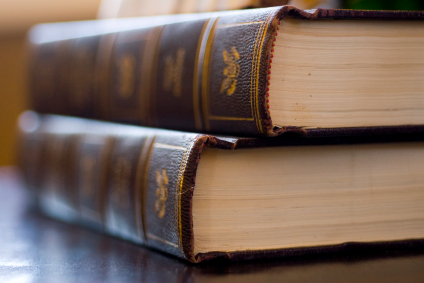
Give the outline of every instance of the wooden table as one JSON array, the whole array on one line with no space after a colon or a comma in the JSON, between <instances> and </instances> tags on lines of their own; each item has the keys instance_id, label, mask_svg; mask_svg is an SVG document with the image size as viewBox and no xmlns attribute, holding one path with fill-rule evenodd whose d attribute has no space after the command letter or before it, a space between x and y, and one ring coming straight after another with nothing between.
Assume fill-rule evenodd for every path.
<instances>
[{"instance_id":1,"label":"wooden table","mask_svg":"<svg viewBox=\"0 0 424 283\"><path fill-rule=\"evenodd\" d=\"M0 282L174 282L299 282L424 282L424 247L394 249L369 252L318 255L311 257L296 257L274 260L239 262L215 261L199 265L190 264L170 256L83 228L51 219L29 209L28 198L15 168L0 168Z\"/></svg>"}]
</instances>

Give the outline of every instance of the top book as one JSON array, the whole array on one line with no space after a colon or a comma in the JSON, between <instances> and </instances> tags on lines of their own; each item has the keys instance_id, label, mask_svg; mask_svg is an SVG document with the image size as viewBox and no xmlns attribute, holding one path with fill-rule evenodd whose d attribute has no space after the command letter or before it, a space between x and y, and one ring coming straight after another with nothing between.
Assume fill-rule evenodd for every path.
<instances>
[{"instance_id":1,"label":"top book","mask_svg":"<svg viewBox=\"0 0 424 283\"><path fill-rule=\"evenodd\" d=\"M29 34L31 60L30 73L30 88L33 108L38 112L69 115L164 128L221 134L275 136L288 131L298 132L308 136L368 134L386 132L404 133L424 130L424 12L408 12L329 10L323 9L303 11L290 6L210 13L90 21L84 22L44 24L34 27Z\"/></svg>"}]
</instances>

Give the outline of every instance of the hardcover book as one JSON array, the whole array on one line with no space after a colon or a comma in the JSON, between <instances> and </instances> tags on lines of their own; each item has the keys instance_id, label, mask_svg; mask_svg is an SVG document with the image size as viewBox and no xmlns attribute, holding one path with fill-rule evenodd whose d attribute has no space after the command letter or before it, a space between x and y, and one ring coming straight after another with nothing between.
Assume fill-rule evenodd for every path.
<instances>
[{"instance_id":1,"label":"hardcover book","mask_svg":"<svg viewBox=\"0 0 424 283\"><path fill-rule=\"evenodd\" d=\"M31 50L30 87L33 107L37 112L60 114L172 129L223 134L275 136L287 131L298 132L308 136L339 134L348 135L389 132L406 133L423 129L424 27L424 12L408 12L329 10L323 9L303 11L290 6L213 13L47 24L35 26L29 34Z\"/></svg>"},{"instance_id":2,"label":"hardcover book","mask_svg":"<svg viewBox=\"0 0 424 283\"><path fill-rule=\"evenodd\" d=\"M40 116L32 112L25 112L20 119L21 145L21 164L27 184L45 213L66 221L83 224L136 243L148 246L194 262L220 257L232 259L246 259L306 254L342 250L347 247L418 243L424 238L424 176L421 171L424 157L424 140L422 134L343 137L301 138L292 135L273 138L236 138L160 130L52 115Z\"/></svg>"}]
</instances>

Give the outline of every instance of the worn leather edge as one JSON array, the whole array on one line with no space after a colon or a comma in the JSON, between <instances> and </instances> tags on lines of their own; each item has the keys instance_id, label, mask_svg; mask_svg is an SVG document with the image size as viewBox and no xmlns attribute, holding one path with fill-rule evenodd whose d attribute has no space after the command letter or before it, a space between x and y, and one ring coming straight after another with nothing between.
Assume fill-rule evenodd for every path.
<instances>
[{"instance_id":1,"label":"worn leather edge","mask_svg":"<svg viewBox=\"0 0 424 283\"><path fill-rule=\"evenodd\" d=\"M327 145L357 144L370 143L385 143L423 141L424 137L423 132L411 132L405 135L401 132L396 135L392 134L344 136L318 136L314 138L305 138L300 135L284 135L274 138L243 138L217 137L209 135L197 135L189 156L186 169L184 175L185 181L183 185L183 190L191 192L183 194L180 201L185 204L185 209L181 209L181 236L182 250L185 258L191 262L196 263L217 258L225 258L231 260L245 260L288 256L309 255L319 253L327 253L374 247L377 248L382 248L395 246L424 245L424 240L416 240L418 239L383 242L348 242L335 245L278 249L225 252L194 253L194 239L192 209L193 205L193 196L196 180L196 173L201 154L205 146L227 150L233 150L245 148L281 146L304 146Z\"/></svg>"},{"instance_id":2,"label":"worn leather edge","mask_svg":"<svg viewBox=\"0 0 424 283\"><path fill-rule=\"evenodd\" d=\"M267 250L237 251L239 252L219 252L203 253L195 255L195 263L199 263L205 261L215 259L224 259L232 261L247 260L269 259L279 257L286 257L307 256L319 254L327 254L345 252L359 252L364 251L368 252L399 248L409 248L407 249L422 247L424 246L424 240L420 239L407 239L403 240L386 242L349 242L333 245L325 246L305 247L281 249Z\"/></svg>"},{"instance_id":3,"label":"worn leather edge","mask_svg":"<svg viewBox=\"0 0 424 283\"><path fill-rule=\"evenodd\" d=\"M188 205L182 205L183 209L181 211L181 237L182 249L186 259L192 262L198 262L194 254L194 239L193 228L192 205L193 196L196 178L196 173L202 150L206 146L211 146L226 149L234 149L236 145L236 140L231 140L227 141L208 135L199 135L195 137L194 144L190 153L184 175L183 191L191 193L182 194L180 202Z\"/></svg>"},{"instance_id":4,"label":"worn leather edge","mask_svg":"<svg viewBox=\"0 0 424 283\"><path fill-rule=\"evenodd\" d=\"M272 136L274 137L286 133L293 133L298 134L305 137L322 137L329 136L327 137L336 136L356 136L379 135L388 135L411 134L424 133L424 125L400 125L398 126L383 126L361 127L350 127L328 128L311 128L291 127L287 127L275 128Z\"/></svg>"},{"instance_id":5,"label":"worn leather edge","mask_svg":"<svg viewBox=\"0 0 424 283\"><path fill-rule=\"evenodd\" d=\"M268 35L267 46L262 50L268 71L270 68L270 61L272 50L272 44L276 36L277 27L282 19L287 16L300 19L309 20L331 19L338 20L361 19L386 20L420 20L424 19L424 11L383 11L361 10L327 9L322 9L302 10L290 5L283 7L277 11L275 16L268 26ZM424 131L424 126L406 125L399 126L375 127L328 128L305 129L300 127L290 126L273 128L272 119L268 112L266 101L266 91L261 94L261 102L260 106L262 111L261 115L262 125L265 130L264 135L272 137L280 135L286 132L292 132L301 134L305 136L343 135L372 134L384 133L390 131L397 133L409 133L412 131ZM263 72L262 76L268 76L267 72ZM262 89L266 89L265 85ZM268 84L269 78L266 81Z\"/></svg>"}]
</instances>

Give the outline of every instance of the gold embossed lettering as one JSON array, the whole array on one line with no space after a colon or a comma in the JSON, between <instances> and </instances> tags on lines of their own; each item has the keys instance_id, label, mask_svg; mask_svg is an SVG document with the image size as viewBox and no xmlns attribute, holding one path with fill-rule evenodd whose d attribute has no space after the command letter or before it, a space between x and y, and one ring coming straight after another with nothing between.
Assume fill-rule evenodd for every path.
<instances>
[{"instance_id":1,"label":"gold embossed lettering","mask_svg":"<svg viewBox=\"0 0 424 283\"><path fill-rule=\"evenodd\" d=\"M174 56L170 55L165 58L165 66L163 84L163 89L166 91L171 91L175 97L180 97L182 92L182 79L184 63L185 58L186 50L182 48L179 48Z\"/></svg>"},{"instance_id":2,"label":"gold embossed lettering","mask_svg":"<svg viewBox=\"0 0 424 283\"><path fill-rule=\"evenodd\" d=\"M238 74L240 69L239 65L237 61L238 61L240 57L238 52L234 46L232 48L231 46L231 51L229 52L224 49L223 52L223 59L227 66L224 68L223 73L225 77L221 85L220 90L221 93L225 91L230 96L235 92Z\"/></svg>"},{"instance_id":3,"label":"gold embossed lettering","mask_svg":"<svg viewBox=\"0 0 424 283\"><path fill-rule=\"evenodd\" d=\"M154 208L157 213L159 218L163 218L165 214L165 206L168 195L168 190L166 186L168 183L168 177L165 169L162 169L162 175L158 169L156 172L156 180L158 188L157 188L155 193L156 197L156 200L154 204Z\"/></svg>"},{"instance_id":4,"label":"gold embossed lettering","mask_svg":"<svg viewBox=\"0 0 424 283\"><path fill-rule=\"evenodd\" d=\"M127 160L121 157L117 161L113 169L112 183L113 189L113 200L119 208L125 208L129 207L129 197L127 192L130 186L131 168L131 163Z\"/></svg>"},{"instance_id":5,"label":"gold embossed lettering","mask_svg":"<svg viewBox=\"0 0 424 283\"><path fill-rule=\"evenodd\" d=\"M117 69L118 75L117 73L118 83L118 92L119 96L123 98L127 98L132 96L135 84L134 82L134 78L136 63L135 57L129 54L127 54L120 57L117 63Z\"/></svg>"}]
</instances>

